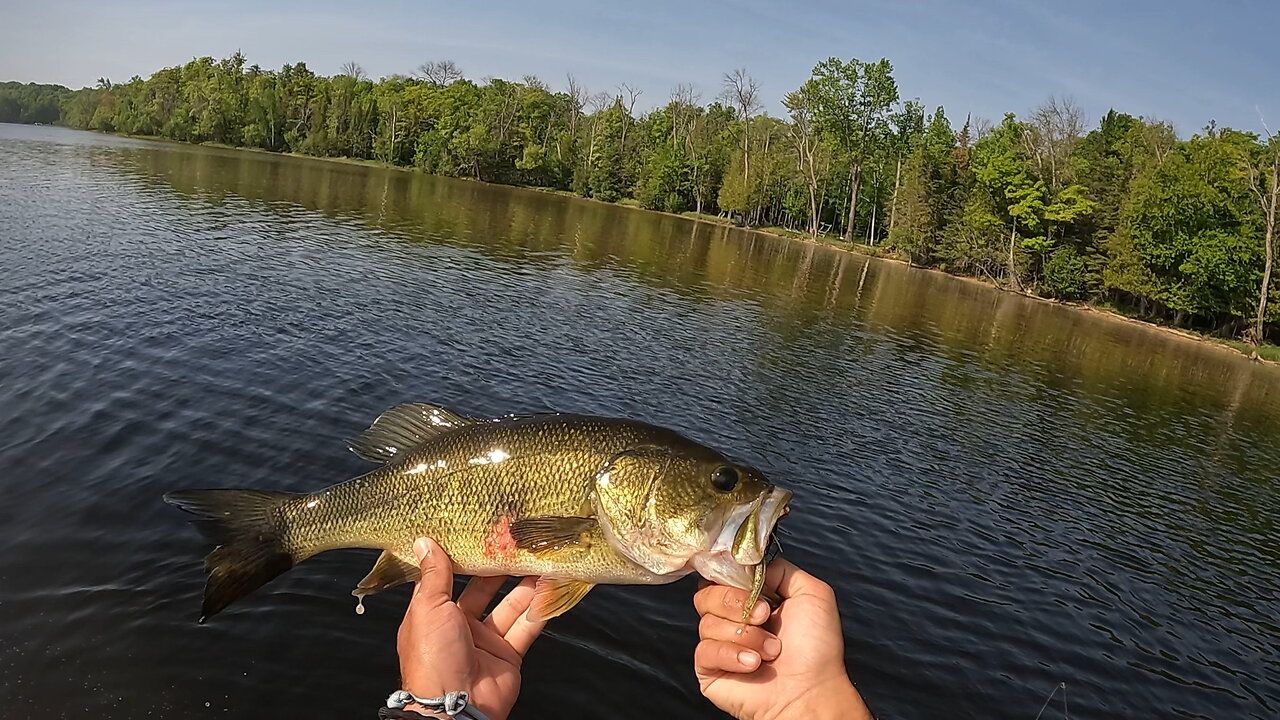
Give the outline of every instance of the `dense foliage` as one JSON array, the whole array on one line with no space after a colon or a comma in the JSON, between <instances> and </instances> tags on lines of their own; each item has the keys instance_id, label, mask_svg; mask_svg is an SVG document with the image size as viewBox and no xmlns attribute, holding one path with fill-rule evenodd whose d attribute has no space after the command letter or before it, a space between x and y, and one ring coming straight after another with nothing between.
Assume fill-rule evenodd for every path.
<instances>
[{"instance_id":1,"label":"dense foliage","mask_svg":"<svg viewBox=\"0 0 1280 720\"><path fill-rule=\"evenodd\" d=\"M1228 334L1265 337L1280 316L1266 301L1273 257L1280 142L1212 126L1184 141L1166 124L1111 111L1087 134L1082 112L1068 102L1051 100L1022 119L1008 114L997 124L967 120L956 128L940 106L928 114L918 101L901 99L889 61L823 60L801 87L784 96L785 120L762 113L758 85L741 69L725 76L724 93L708 105L682 85L659 108L637 114L638 91L624 85L618 93L589 93L571 78L565 91L554 91L538 79L470 81L449 61L426 63L414 75L371 80L352 62L337 77L318 76L301 63L265 71L238 54L223 60L202 58L118 85L107 80L75 92L56 86L0 85L0 121L61 123L72 127L333 157L364 158L443 175L564 190L610 202L630 198L649 209L716 214L750 226L778 227L883 248L915 263L989 278L1003 286L1063 299L1111 302L1152 318Z\"/></svg>"},{"instance_id":2,"label":"dense foliage","mask_svg":"<svg viewBox=\"0 0 1280 720\"><path fill-rule=\"evenodd\" d=\"M32 83L4 82L0 84L0 123L52 124L60 121L62 104L72 95L72 91L60 85L48 85Z\"/></svg>"}]
</instances>

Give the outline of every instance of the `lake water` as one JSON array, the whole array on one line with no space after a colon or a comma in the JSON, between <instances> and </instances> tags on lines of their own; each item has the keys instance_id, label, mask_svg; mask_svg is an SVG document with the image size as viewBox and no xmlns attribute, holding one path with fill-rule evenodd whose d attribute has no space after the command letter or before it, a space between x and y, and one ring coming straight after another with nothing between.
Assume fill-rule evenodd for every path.
<instances>
[{"instance_id":1,"label":"lake water","mask_svg":"<svg viewBox=\"0 0 1280 720\"><path fill-rule=\"evenodd\" d=\"M836 586L846 627L848 668L875 711L886 718L974 717L1031 720L1062 681L1071 717L1276 718L1280 713L1280 371L1164 333L994 291L976 283L760 234L534 192L321 161L129 140L59 129L0 125L0 715L15 717L369 717L398 682L394 638L408 591L375 595L357 617L350 594L375 554L334 551L307 562L203 626L197 626L204 549L194 530L160 496L173 488L235 486L314 490L367 469L344 445L386 407L430 400L478 415L550 410L628 416L671 426L755 464L797 496L785 526L785 555ZM718 718L698 693L690 665L696 626L689 579L665 587L603 587L550 627L528 657L517 717ZM1060 691L1043 717L1063 718Z\"/></svg>"}]
</instances>

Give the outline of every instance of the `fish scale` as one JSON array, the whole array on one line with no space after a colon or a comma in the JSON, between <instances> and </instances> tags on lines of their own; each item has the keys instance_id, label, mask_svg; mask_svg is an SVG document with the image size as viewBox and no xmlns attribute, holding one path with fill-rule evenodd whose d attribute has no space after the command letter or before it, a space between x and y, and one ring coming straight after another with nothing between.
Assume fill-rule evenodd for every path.
<instances>
[{"instance_id":1,"label":"fish scale","mask_svg":"<svg viewBox=\"0 0 1280 720\"><path fill-rule=\"evenodd\" d=\"M551 558L520 550L511 557L495 557L485 551L485 539L505 516L508 523L535 516L578 516L587 510L596 472L613 455L627 447L657 440L626 426L611 427L593 418L525 418L507 423L486 423L463 427L427 447L408 453L402 460L342 484L288 501L281 511L290 530L290 551L303 556L345 547L384 549L412 562L412 544L417 537L432 536L448 554L462 575L532 575L556 577L607 577L618 583L651 583L658 578L611 547L599 531L593 531L587 552L562 552Z\"/></svg>"},{"instance_id":2,"label":"fish scale","mask_svg":"<svg viewBox=\"0 0 1280 720\"><path fill-rule=\"evenodd\" d=\"M371 548L385 551L354 592L359 598L418 578L418 568L410 550L416 538L429 535L440 544L461 574L485 576L539 576L531 613L549 618L568 610L595 584L650 584L670 582L696 569L715 579L746 588L762 558L766 533L757 535L756 527L773 528L791 494L774 487L757 472L669 429L630 420L573 415L537 415L487 419L469 418L437 406L415 403L392 408L350 444L354 452L381 465L367 474L313 493L299 495L257 490L187 490L170 493L165 499L196 516L196 523L217 546L205 560L208 572L202 621L306 558L320 552L344 548Z\"/></svg>"}]
</instances>

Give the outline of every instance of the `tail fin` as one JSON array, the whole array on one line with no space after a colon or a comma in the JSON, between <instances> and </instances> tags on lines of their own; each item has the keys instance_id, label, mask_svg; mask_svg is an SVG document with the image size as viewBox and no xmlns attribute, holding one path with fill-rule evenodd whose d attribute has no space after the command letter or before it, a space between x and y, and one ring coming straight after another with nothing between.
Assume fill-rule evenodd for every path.
<instances>
[{"instance_id":1,"label":"tail fin","mask_svg":"<svg viewBox=\"0 0 1280 720\"><path fill-rule=\"evenodd\" d=\"M192 521L208 541L218 546L205 558L205 567L208 574L200 619L201 625L230 604L288 570L301 559L293 556L283 543L283 518L279 512L285 502L297 496L291 493L238 489L177 490L164 495L165 501L195 516Z\"/></svg>"}]
</instances>

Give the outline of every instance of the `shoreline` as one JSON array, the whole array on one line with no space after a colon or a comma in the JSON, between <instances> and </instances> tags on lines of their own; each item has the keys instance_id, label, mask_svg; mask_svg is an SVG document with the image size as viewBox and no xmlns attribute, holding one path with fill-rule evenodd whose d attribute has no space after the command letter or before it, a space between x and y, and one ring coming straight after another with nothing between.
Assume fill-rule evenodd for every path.
<instances>
[{"instance_id":1,"label":"shoreline","mask_svg":"<svg viewBox=\"0 0 1280 720\"><path fill-rule=\"evenodd\" d=\"M777 238L822 246L867 258L872 258L983 285L997 292L1010 293L1030 300L1053 304L1117 321L1154 329L1179 338L1210 346L1261 364L1280 366L1280 346L1263 344L1254 356L1252 347L1242 341L1216 337L1196 331L1171 326L1131 316L1114 309L1085 302L1066 301L1010 290L980 277L953 273L937 268L916 265L872 246L856 243L852 244L822 236L813 238L804 233L784 229L744 226L718 217L696 212L676 213L645 208L630 197L613 202L578 195L570 191L547 187L501 184L469 177L433 176L506 188L515 188L656 214L762 234ZM274 151L253 147L234 146L216 142L193 143L164 137L92 130L86 130L102 134L171 144L247 152L414 173L428 174L414 167L357 158L320 156ZM1276 359L1265 357L1263 353L1275 355Z\"/></svg>"}]
</instances>

